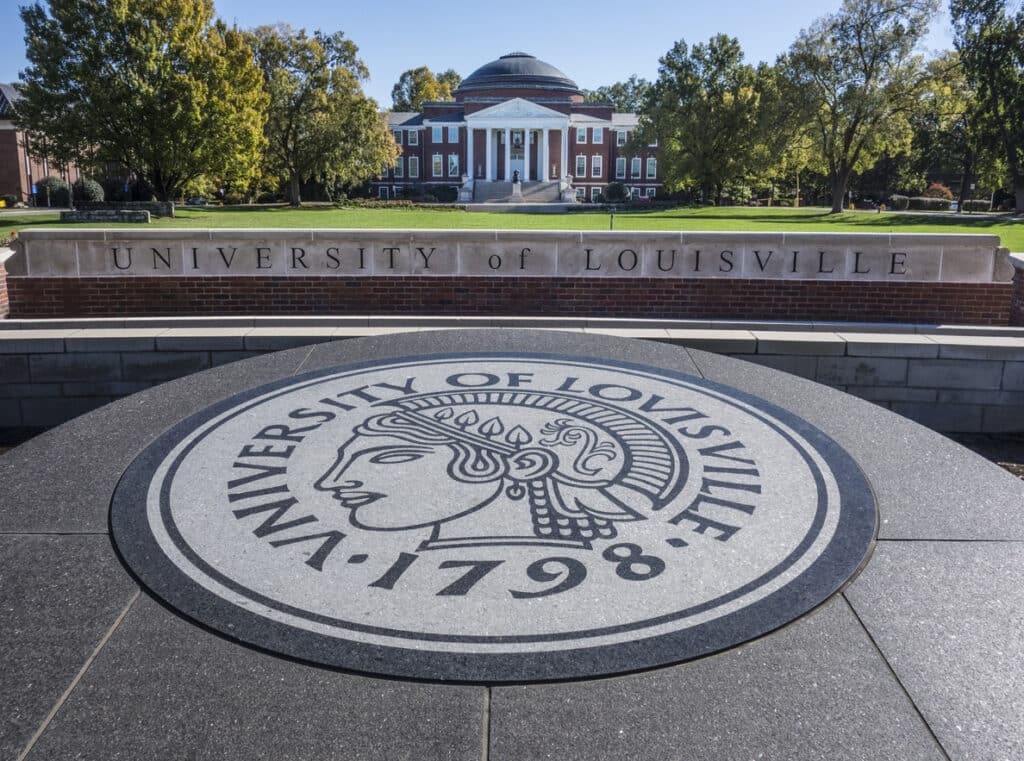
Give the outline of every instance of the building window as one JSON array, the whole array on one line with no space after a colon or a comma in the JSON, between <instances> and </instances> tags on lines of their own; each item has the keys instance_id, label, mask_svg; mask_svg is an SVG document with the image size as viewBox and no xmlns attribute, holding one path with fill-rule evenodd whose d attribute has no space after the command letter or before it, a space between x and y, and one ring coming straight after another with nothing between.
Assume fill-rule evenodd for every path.
<instances>
[{"instance_id":1,"label":"building window","mask_svg":"<svg viewBox=\"0 0 1024 761\"><path fill-rule=\"evenodd\" d=\"M626 159L623 157L618 157L616 160L616 179L624 179L626 175Z\"/></svg>"},{"instance_id":2,"label":"building window","mask_svg":"<svg viewBox=\"0 0 1024 761\"><path fill-rule=\"evenodd\" d=\"M627 140L628 131L624 130L617 130L617 146L624 146Z\"/></svg>"},{"instance_id":3,"label":"building window","mask_svg":"<svg viewBox=\"0 0 1024 761\"><path fill-rule=\"evenodd\" d=\"M385 186L379 186L379 198L387 200L388 198L388 188Z\"/></svg>"},{"instance_id":4,"label":"building window","mask_svg":"<svg viewBox=\"0 0 1024 761\"><path fill-rule=\"evenodd\" d=\"M634 187L630 189L631 193L631 198L634 200L638 200L639 196L639 189L635 187Z\"/></svg>"},{"instance_id":5,"label":"building window","mask_svg":"<svg viewBox=\"0 0 1024 761\"><path fill-rule=\"evenodd\" d=\"M410 156L408 160L408 176L411 178L419 178L419 158L416 156Z\"/></svg>"},{"instance_id":6,"label":"building window","mask_svg":"<svg viewBox=\"0 0 1024 761\"><path fill-rule=\"evenodd\" d=\"M435 177L443 177L443 158L441 154L433 154L432 159L432 175Z\"/></svg>"},{"instance_id":7,"label":"building window","mask_svg":"<svg viewBox=\"0 0 1024 761\"><path fill-rule=\"evenodd\" d=\"M655 179L657 176L657 162L656 158L648 158L646 168L646 175L648 179Z\"/></svg>"},{"instance_id":8,"label":"building window","mask_svg":"<svg viewBox=\"0 0 1024 761\"><path fill-rule=\"evenodd\" d=\"M631 162L631 176L634 178L639 178L641 175L641 167L642 163L640 157L634 157Z\"/></svg>"},{"instance_id":9,"label":"building window","mask_svg":"<svg viewBox=\"0 0 1024 761\"><path fill-rule=\"evenodd\" d=\"M592 128L592 144L603 144L603 128Z\"/></svg>"},{"instance_id":10,"label":"building window","mask_svg":"<svg viewBox=\"0 0 1024 761\"><path fill-rule=\"evenodd\" d=\"M396 161L393 171L393 176L397 178L403 177L403 159L400 155Z\"/></svg>"},{"instance_id":11,"label":"building window","mask_svg":"<svg viewBox=\"0 0 1024 761\"><path fill-rule=\"evenodd\" d=\"M575 177L586 177L586 165L587 161L585 155L577 155L576 160Z\"/></svg>"},{"instance_id":12,"label":"building window","mask_svg":"<svg viewBox=\"0 0 1024 761\"><path fill-rule=\"evenodd\" d=\"M601 188L595 187L591 189L591 198L592 202L596 203L600 201L601 194L602 192Z\"/></svg>"},{"instance_id":13,"label":"building window","mask_svg":"<svg viewBox=\"0 0 1024 761\"><path fill-rule=\"evenodd\" d=\"M656 194L656 190L654 187L650 187L647 191L647 195L648 199L652 199L655 198Z\"/></svg>"},{"instance_id":14,"label":"building window","mask_svg":"<svg viewBox=\"0 0 1024 761\"><path fill-rule=\"evenodd\" d=\"M650 143L649 142L648 147L656 148L658 145L658 141L659 140L655 139Z\"/></svg>"},{"instance_id":15,"label":"building window","mask_svg":"<svg viewBox=\"0 0 1024 761\"><path fill-rule=\"evenodd\" d=\"M459 154L449 154L448 159L448 177L459 177Z\"/></svg>"},{"instance_id":16,"label":"building window","mask_svg":"<svg viewBox=\"0 0 1024 761\"><path fill-rule=\"evenodd\" d=\"M595 155L591 157L591 176L595 178L599 178L603 176L603 160L601 155Z\"/></svg>"},{"instance_id":17,"label":"building window","mask_svg":"<svg viewBox=\"0 0 1024 761\"><path fill-rule=\"evenodd\" d=\"M407 145L413 146L418 145L418 131L414 130L410 130L407 134Z\"/></svg>"},{"instance_id":18,"label":"building window","mask_svg":"<svg viewBox=\"0 0 1024 761\"><path fill-rule=\"evenodd\" d=\"M586 196L586 192L585 188L580 187L575 189L575 195L577 200L581 201L585 200Z\"/></svg>"},{"instance_id":19,"label":"building window","mask_svg":"<svg viewBox=\"0 0 1024 761\"><path fill-rule=\"evenodd\" d=\"M441 143L443 140L442 127L438 126L434 126L432 129L432 143Z\"/></svg>"},{"instance_id":20,"label":"building window","mask_svg":"<svg viewBox=\"0 0 1024 761\"><path fill-rule=\"evenodd\" d=\"M459 143L459 128L450 126L447 129L447 143Z\"/></svg>"},{"instance_id":21,"label":"building window","mask_svg":"<svg viewBox=\"0 0 1024 761\"><path fill-rule=\"evenodd\" d=\"M581 128L577 128L576 133L576 144L587 144L587 129L584 127Z\"/></svg>"},{"instance_id":22,"label":"building window","mask_svg":"<svg viewBox=\"0 0 1024 761\"><path fill-rule=\"evenodd\" d=\"M396 145L402 145L402 130L393 130L393 134Z\"/></svg>"}]
</instances>

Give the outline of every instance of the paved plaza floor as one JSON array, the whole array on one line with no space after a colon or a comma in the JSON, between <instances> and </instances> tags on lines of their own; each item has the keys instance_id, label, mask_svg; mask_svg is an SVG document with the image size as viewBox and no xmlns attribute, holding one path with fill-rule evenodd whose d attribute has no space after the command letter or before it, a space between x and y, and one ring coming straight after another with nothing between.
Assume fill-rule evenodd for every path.
<instances>
[{"instance_id":1,"label":"paved plaza floor","mask_svg":"<svg viewBox=\"0 0 1024 761\"><path fill-rule=\"evenodd\" d=\"M546 331L428 331L323 344L248 359L145 390L39 436L0 456L0 759L487 759L491 761L662 759L768 759L1016 761L1024 756L1024 482L970 450L873 404L772 369L700 351L632 340Z\"/></svg>"}]
</instances>

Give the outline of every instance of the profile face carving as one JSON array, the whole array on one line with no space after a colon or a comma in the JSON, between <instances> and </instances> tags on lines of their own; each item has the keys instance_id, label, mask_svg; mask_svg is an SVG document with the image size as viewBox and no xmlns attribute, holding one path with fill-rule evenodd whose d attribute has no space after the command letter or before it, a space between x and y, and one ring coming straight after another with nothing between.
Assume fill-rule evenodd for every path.
<instances>
[{"instance_id":1,"label":"profile face carving","mask_svg":"<svg viewBox=\"0 0 1024 761\"><path fill-rule=\"evenodd\" d=\"M544 394L489 390L417 395L378 405L387 408L354 427L351 437L340 446L334 464L314 484L319 491L330 492L355 527L368 530L397 531L433 527L436 538L441 525L455 522L489 506L516 513L503 516L506 523L519 520L518 532L509 535L520 543L533 539L589 545L590 540L615 537L614 522L644 519L636 508L656 509L685 478L685 460L681 451L650 423L610 405L553 393Z\"/></svg>"}]
</instances>

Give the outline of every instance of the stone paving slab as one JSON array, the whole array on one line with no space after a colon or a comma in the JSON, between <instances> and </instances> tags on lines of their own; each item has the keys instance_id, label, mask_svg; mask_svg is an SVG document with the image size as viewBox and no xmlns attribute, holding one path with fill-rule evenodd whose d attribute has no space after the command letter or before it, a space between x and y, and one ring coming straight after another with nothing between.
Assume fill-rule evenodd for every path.
<instances>
[{"instance_id":1,"label":"stone paving slab","mask_svg":"<svg viewBox=\"0 0 1024 761\"><path fill-rule=\"evenodd\" d=\"M30 753L28 759L96 758L111 761L193 758L202 760L271 758L286 761L374 761L378 759L404 759L428 761L474 761L481 758L486 688L432 685L374 679L327 671L253 651L198 629L145 596L135 604Z\"/></svg>"},{"instance_id":2,"label":"stone paving slab","mask_svg":"<svg viewBox=\"0 0 1024 761\"><path fill-rule=\"evenodd\" d=\"M118 563L107 535L62 535L0 534L0 729L0 759L14 759L43 724L54 705L73 684L76 676L137 592L137 586Z\"/></svg>"},{"instance_id":3,"label":"stone paving slab","mask_svg":"<svg viewBox=\"0 0 1024 761\"><path fill-rule=\"evenodd\" d=\"M699 759L861 759L873 761L940 761L946 757L884 661L843 600L839 598L813 614L768 637L694 663L648 673L586 683L495 688L491 701L491 754L492 761L589 760L640 758L688 761Z\"/></svg>"},{"instance_id":4,"label":"stone paving slab","mask_svg":"<svg viewBox=\"0 0 1024 761\"><path fill-rule=\"evenodd\" d=\"M1020 576L1024 563L1024 544L1017 542L881 542L870 565L845 593L892 668L952 758L1007 761L1020 758L1024 749L1024 591Z\"/></svg>"},{"instance_id":5,"label":"stone paving slab","mask_svg":"<svg viewBox=\"0 0 1024 761\"><path fill-rule=\"evenodd\" d=\"M35 759L254 758L563 760L680 759L767 759L1015 761L1024 756L1024 690L1019 672L1024 653L1024 600L1018 580L1024 557L1024 483L933 432L871 404L771 368L664 344L575 333L473 330L389 334L370 339L317 344L237 362L143 391L67 424L0 456L0 708L0 757ZM146 445L181 419L235 393L290 375L348 362L414 354L427 345L453 351L586 352L705 376L781 406L821 429L851 454L872 486L880 509L879 543L863 571L844 592L787 626L720 654L620 677L513 686L461 686L376 678L308 665L262 652L217 635L162 607L137 585L115 556L106 535L109 499L127 465Z\"/></svg>"}]
</instances>

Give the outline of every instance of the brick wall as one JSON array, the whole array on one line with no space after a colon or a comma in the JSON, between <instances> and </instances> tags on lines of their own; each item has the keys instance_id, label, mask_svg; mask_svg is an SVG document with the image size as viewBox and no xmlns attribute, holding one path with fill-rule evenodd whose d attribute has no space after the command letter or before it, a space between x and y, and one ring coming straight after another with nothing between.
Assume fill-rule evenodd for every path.
<instances>
[{"instance_id":1,"label":"brick wall","mask_svg":"<svg viewBox=\"0 0 1024 761\"><path fill-rule=\"evenodd\" d=\"M1008 325L1013 288L1017 288L1016 314L1020 319L1024 289L1019 272L1014 286L1009 283L857 283L845 281L793 281L742 279L625 279L412 277L324 278L315 277L97 278L8 278L12 318L175 315L304 314L333 315L370 314L580 316L666 318L842 321Z\"/></svg>"},{"instance_id":2,"label":"brick wall","mask_svg":"<svg viewBox=\"0 0 1024 761\"><path fill-rule=\"evenodd\" d=\"M1016 268L1013 282L1013 287L1010 311L1010 324L1016 326L1024 326L1024 268Z\"/></svg>"}]
</instances>

